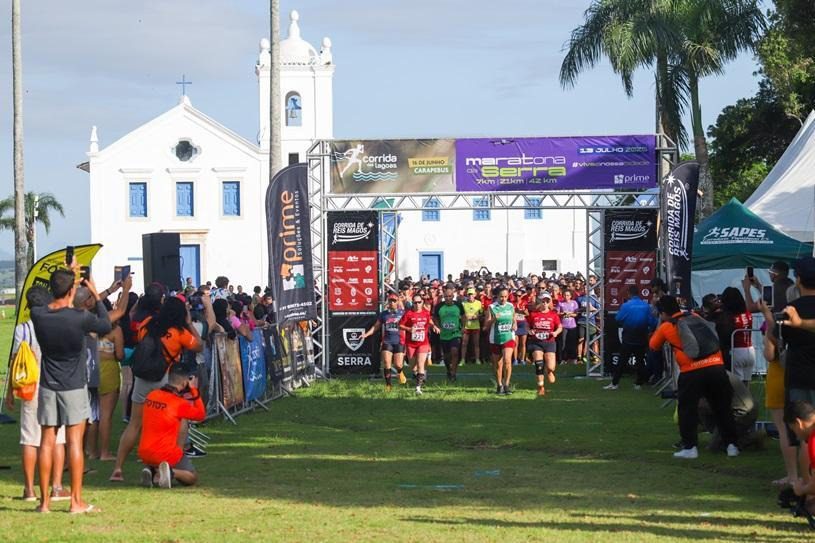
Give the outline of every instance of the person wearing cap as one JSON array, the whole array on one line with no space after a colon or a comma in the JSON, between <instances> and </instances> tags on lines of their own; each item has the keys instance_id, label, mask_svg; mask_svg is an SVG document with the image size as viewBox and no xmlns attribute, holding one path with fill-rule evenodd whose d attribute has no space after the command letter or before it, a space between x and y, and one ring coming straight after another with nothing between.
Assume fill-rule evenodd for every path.
<instances>
[{"instance_id":1,"label":"person wearing cap","mask_svg":"<svg viewBox=\"0 0 815 543\"><path fill-rule=\"evenodd\" d=\"M386 391L390 391L392 387L392 375L391 370L392 366L396 368L400 384L404 385L407 381L403 371L403 362L405 354L405 335L400 326L400 322L405 311L399 307L399 298L394 292L388 295L386 308L380 313L375 324L363 334L363 339L371 336L381 329L382 333L381 344L381 357L383 364L383 373Z\"/></svg>"},{"instance_id":2,"label":"person wearing cap","mask_svg":"<svg viewBox=\"0 0 815 543\"><path fill-rule=\"evenodd\" d=\"M497 294L497 301L492 303L486 313L487 317L484 326L484 330L489 332L489 339L497 385L496 394L501 395L511 394L510 383L512 368L512 355L516 344L515 337L516 324L514 307L508 302L509 292L506 287L499 287Z\"/></svg>"},{"instance_id":3,"label":"person wearing cap","mask_svg":"<svg viewBox=\"0 0 815 543\"><path fill-rule=\"evenodd\" d=\"M537 297L537 302L526 318L529 328L528 348L531 354L536 374L538 396L545 396L545 376L551 384L555 382L555 370L557 366L556 354L557 350L557 338L563 330L559 316L552 308L551 294L546 291L540 291Z\"/></svg>"},{"instance_id":4,"label":"person wearing cap","mask_svg":"<svg viewBox=\"0 0 815 543\"><path fill-rule=\"evenodd\" d=\"M466 290L466 299L461 303L464 310L464 318L465 320L462 341L461 353L461 361L464 362L467 354L468 346L471 346L473 356L472 360L477 363L481 363L480 352L480 336L481 320L483 316L483 307L480 301L476 297L476 289L471 287Z\"/></svg>"},{"instance_id":5,"label":"person wearing cap","mask_svg":"<svg viewBox=\"0 0 815 543\"><path fill-rule=\"evenodd\" d=\"M148 393L144 403L141 437L139 443L138 454L144 466L141 476L141 486L152 487L156 482L160 488L171 488L173 479L187 486L196 484L198 478L195 468L178 443L183 420L202 421L206 417L205 408L197 388L197 378L180 364L176 364L170 368L167 385Z\"/></svg>"},{"instance_id":6,"label":"person wearing cap","mask_svg":"<svg viewBox=\"0 0 815 543\"><path fill-rule=\"evenodd\" d=\"M406 332L405 339L407 354L414 371L416 382L416 394L421 395L425 379L425 364L430 353L430 347L429 334L431 329L439 334L439 330L434 324L429 310L425 306L425 299L418 293L413 295L412 308L404 313L400 322L400 329Z\"/></svg>"}]
</instances>

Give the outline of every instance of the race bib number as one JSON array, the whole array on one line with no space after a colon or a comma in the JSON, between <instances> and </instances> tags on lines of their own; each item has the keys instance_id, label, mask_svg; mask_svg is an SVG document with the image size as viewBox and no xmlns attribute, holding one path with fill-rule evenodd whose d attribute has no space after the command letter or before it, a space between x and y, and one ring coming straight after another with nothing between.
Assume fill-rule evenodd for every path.
<instances>
[{"instance_id":1,"label":"race bib number","mask_svg":"<svg viewBox=\"0 0 815 543\"><path fill-rule=\"evenodd\" d=\"M536 338L543 341L548 340L550 334L547 332L536 332L535 335Z\"/></svg>"},{"instance_id":2,"label":"race bib number","mask_svg":"<svg viewBox=\"0 0 815 543\"><path fill-rule=\"evenodd\" d=\"M424 328L414 326L411 331L411 341L419 343L425 341L425 332Z\"/></svg>"},{"instance_id":3,"label":"race bib number","mask_svg":"<svg viewBox=\"0 0 815 543\"><path fill-rule=\"evenodd\" d=\"M504 333L511 332L512 330L512 324L510 323L499 323L497 327L498 332Z\"/></svg>"}]
</instances>

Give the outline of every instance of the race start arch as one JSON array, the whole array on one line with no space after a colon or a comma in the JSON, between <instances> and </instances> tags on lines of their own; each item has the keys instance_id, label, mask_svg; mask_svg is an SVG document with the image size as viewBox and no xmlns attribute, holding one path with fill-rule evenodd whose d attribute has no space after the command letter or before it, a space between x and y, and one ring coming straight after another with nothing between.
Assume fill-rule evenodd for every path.
<instances>
[{"instance_id":1,"label":"race start arch","mask_svg":"<svg viewBox=\"0 0 815 543\"><path fill-rule=\"evenodd\" d=\"M375 372L368 353L375 350L373 339L362 339L362 332L373 323L387 293L399 284L398 247L398 213L434 210L522 210L537 209L584 210L586 215L586 277L597 276L601 314L621 303L625 285L646 283L642 276L628 278L625 274L651 267L652 276L660 270L656 246L657 211L660 203L659 181L677 161L677 147L665 135L537 138L317 141L308 151L307 158L312 252L315 292L320 308L315 334L315 362L325 374ZM599 357L587 363L587 377L603 376L606 318L600 318L593 327L586 323L587 348L599 348ZM654 245L647 251L641 250L645 237Z\"/></svg>"}]
</instances>

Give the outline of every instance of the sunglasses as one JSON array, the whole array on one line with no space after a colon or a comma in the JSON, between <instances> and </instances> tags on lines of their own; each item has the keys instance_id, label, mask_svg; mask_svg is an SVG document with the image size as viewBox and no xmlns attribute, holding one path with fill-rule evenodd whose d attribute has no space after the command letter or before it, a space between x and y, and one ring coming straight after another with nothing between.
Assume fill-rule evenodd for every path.
<instances>
[{"instance_id":1,"label":"sunglasses","mask_svg":"<svg viewBox=\"0 0 815 543\"><path fill-rule=\"evenodd\" d=\"M416 304L422 304L423 302L424 301L420 299L418 300L414 300L413 303Z\"/></svg>"}]
</instances>

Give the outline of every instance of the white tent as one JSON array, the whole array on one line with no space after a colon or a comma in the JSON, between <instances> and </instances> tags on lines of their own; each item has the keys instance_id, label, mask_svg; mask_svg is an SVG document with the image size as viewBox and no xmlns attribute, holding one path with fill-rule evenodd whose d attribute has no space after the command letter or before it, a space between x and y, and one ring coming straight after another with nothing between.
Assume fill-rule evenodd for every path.
<instances>
[{"instance_id":1,"label":"white tent","mask_svg":"<svg viewBox=\"0 0 815 543\"><path fill-rule=\"evenodd\" d=\"M745 203L747 208L789 236L804 242L812 242L815 235L815 110L808 117L799 131L773 169Z\"/></svg>"}]
</instances>

